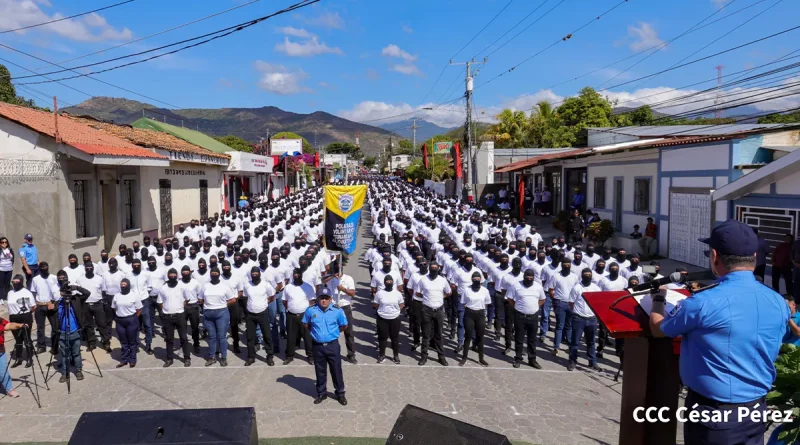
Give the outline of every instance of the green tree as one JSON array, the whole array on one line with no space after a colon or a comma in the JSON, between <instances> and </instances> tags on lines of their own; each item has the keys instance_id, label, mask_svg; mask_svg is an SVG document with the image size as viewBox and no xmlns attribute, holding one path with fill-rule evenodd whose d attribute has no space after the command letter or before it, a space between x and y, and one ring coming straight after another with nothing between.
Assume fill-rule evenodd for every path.
<instances>
[{"instance_id":1,"label":"green tree","mask_svg":"<svg viewBox=\"0 0 800 445\"><path fill-rule=\"evenodd\" d=\"M574 141L574 135L563 123L556 111L549 102L541 101L533 108L528 125L528 134L526 138L530 147L542 147L553 148L570 147Z\"/></svg>"},{"instance_id":2,"label":"green tree","mask_svg":"<svg viewBox=\"0 0 800 445\"><path fill-rule=\"evenodd\" d=\"M414 148L412 142L404 139L399 141L399 147L395 147L392 154L399 155L410 155L414 154Z\"/></svg>"},{"instance_id":3,"label":"green tree","mask_svg":"<svg viewBox=\"0 0 800 445\"><path fill-rule=\"evenodd\" d=\"M223 137L214 137L214 139L232 148L237 151L246 152L253 153L253 146L245 140L237 136L233 135L228 135Z\"/></svg>"},{"instance_id":4,"label":"green tree","mask_svg":"<svg viewBox=\"0 0 800 445\"><path fill-rule=\"evenodd\" d=\"M759 124L781 124L796 123L800 122L800 111L796 111L796 112L784 114L772 114L759 118L758 121Z\"/></svg>"},{"instance_id":5,"label":"green tree","mask_svg":"<svg viewBox=\"0 0 800 445\"><path fill-rule=\"evenodd\" d=\"M333 142L326 147L325 150L327 153L336 154L345 154L352 158L357 159L363 158L363 153L359 147L349 142Z\"/></svg>"},{"instance_id":6,"label":"green tree","mask_svg":"<svg viewBox=\"0 0 800 445\"><path fill-rule=\"evenodd\" d=\"M365 156L363 163L365 168L369 169L373 168L376 164L378 159L374 156L367 156L366 158Z\"/></svg>"},{"instance_id":7,"label":"green tree","mask_svg":"<svg viewBox=\"0 0 800 445\"><path fill-rule=\"evenodd\" d=\"M442 155L437 155L430 160L429 168L425 169L422 159L417 159L413 160L410 166L406 170L406 177L413 179L411 180L422 179L430 179L436 181L455 178L455 174L452 160Z\"/></svg>"},{"instance_id":8,"label":"green tree","mask_svg":"<svg viewBox=\"0 0 800 445\"><path fill-rule=\"evenodd\" d=\"M524 147L526 144L529 130L528 125L528 119L524 111L514 111L510 109L504 109L501 113L496 116L498 123L490 127L487 133L494 137L497 148L517 148Z\"/></svg>"},{"instance_id":9,"label":"green tree","mask_svg":"<svg viewBox=\"0 0 800 445\"><path fill-rule=\"evenodd\" d=\"M17 95L16 88L11 82L11 75L6 66L0 64L0 102L3 102L15 105L42 110L50 111L46 108L37 107L32 99L26 99Z\"/></svg>"},{"instance_id":10,"label":"green tree","mask_svg":"<svg viewBox=\"0 0 800 445\"><path fill-rule=\"evenodd\" d=\"M308 154L314 154L315 152L314 148L309 143L306 139L295 133L289 132L280 132L270 137L273 139L302 139L302 147L303 153Z\"/></svg>"},{"instance_id":11,"label":"green tree","mask_svg":"<svg viewBox=\"0 0 800 445\"><path fill-rule=\"evenodd\" d=\"M587 145L587 134L586 129L589 127L608 127L612 126L612 115L613 107L611 102L607 98L602 96L591 87L586 87L581 90L577 96L568 98L557 108L556 112L562 120L564 125L568 127L574 138L574 145Z\"/></svg>"}]
</instances>

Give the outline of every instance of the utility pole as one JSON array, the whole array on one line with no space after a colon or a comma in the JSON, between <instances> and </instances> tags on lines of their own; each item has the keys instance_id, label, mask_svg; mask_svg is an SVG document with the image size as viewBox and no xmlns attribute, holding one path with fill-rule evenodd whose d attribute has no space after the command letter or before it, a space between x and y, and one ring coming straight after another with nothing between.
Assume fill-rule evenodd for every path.
<instances>
[{"instance_id":1,"label":"utility pole","mask_svg":"<svg viewBox=\"0 0 800 445\"><path fill-rule=\"evenodd\" d=\"M715 118L719 118L723 117L722 115L722 111L718 109L718 107L721 101L722 74L724 67L725 66L719 65L714 68L718 71L718 79L716 95L715 100Z\"/></svg>"},{"instance_id":2,"label":"utility pole","mask_svg":"<svg viewBox=\"0 0 800 445\"><path fill-rule=\"evenodd\" d=\"M489 59L484 57L483 61L477 62L473 59L469 61L461 63L454 63L451 59L450 66L461 65L466 65L465 91L466 103L466 120L465 125L467 145L466 149L468 164L468 171L470 182L473 186L473 193L477 182L477 175L475 163L475 156L472 145L472 105L474 85L473 79L479 70L472 71L473 65L485 65ZM456 188L458 197L460 195L462 186L457 178ZM462 152L462 158L464 157ZM462 165L466 164L462 162Z\"/></svg>"},{"instance_id":3,"label":"utility pole","mask_svg":"<svg viewBox=\"0 0 800 445\"><path fill-rule=\"evenodd\" d=\"M418 127L416 124L417 117L413 117L413 123L411 128L413 133L412 142L412 157L415 157L416 153L416 131Z\"/></svg>"},{"instance_id":4,"label":"utility pole","mask_svg":"<svg viewBox=\"0 0 800 445\"><path fill-rule=\"evenodd\" d=\"M388 148L389 154L388 160L389 172L391 174L393 170L392 167L392 153L393 143L391 135L389 138L389 144Z\"/></svg>"}]
</instances>

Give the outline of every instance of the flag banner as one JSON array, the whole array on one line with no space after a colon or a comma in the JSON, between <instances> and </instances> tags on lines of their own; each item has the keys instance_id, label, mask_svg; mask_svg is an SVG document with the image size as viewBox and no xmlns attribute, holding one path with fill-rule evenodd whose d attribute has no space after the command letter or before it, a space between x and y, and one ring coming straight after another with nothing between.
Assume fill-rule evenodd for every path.
<instances>
[{"instance_id":1,"label":"flag banner","mask_svg":"<svg viewBox=\"0 0 800 445\"><path fill-rule=\"evenodd\" d=\"M454 161L454 166L455 174L458 179L463 177L462 165L461 152L460 142L456 142L452 147L452 151L451 155Z\"/></svg>"},{"instance_id":2,"label":"flag banner","mask_svg":"<svg viewBox=\"0 0 800 445\"><path fill-rule=\"evenodd\" d=\"M449 154L453 146L453 142L435 142L433 145L433 154Z\"/></svg>"},{"instance_id":3,"label":"flag banner","mask_svg":"<svg viewBox=\"0 0 800 445\"><path fill-rule=\"evenodd\" d=\"M353 253L356 248L361 212L367 191L367 185L358 185L354 186L324 186L325 206L325 246L327 250L342 251L348 255Z\"/></svg>"},{"instance_id":4,"label":"flag banner","mask_svg":"<svg viewBox=\"0 0 800 445\"><path fill-rule=\"evenodd\" d=\"M429 167L428 153L427 144L423 144L422 150L423 154L423 160L424 168L426 169L430 168Z\"/></svg>"}]
</instances>

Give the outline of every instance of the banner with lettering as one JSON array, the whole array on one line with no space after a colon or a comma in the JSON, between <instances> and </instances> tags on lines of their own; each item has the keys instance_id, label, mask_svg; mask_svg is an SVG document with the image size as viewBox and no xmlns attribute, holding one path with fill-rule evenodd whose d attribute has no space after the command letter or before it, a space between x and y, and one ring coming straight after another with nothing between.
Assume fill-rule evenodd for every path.
<instances>
[{"instance_id":1,"label":"banner with lettering","mask_svg":"<svg viewBox=\"0 0 800 445\"><path fill-rule=\"evenodd\" d=\"M453 142L435 142L433 145L433 154L450 154L450 152L453 146Z\"/></svg>"},{"instance_id":2,"label":"banner with lettering","mask_svg":"<svg viewBox=\"0 0 800 445\"><path fill-rule=\"evenodd\" d=\"M353 253L356 247L361 212L367 191L367 185L357 185L353 186L324 186L325 218L325 247L330 250L341 251L349 255Z\"/></svg>"}]
</instances>

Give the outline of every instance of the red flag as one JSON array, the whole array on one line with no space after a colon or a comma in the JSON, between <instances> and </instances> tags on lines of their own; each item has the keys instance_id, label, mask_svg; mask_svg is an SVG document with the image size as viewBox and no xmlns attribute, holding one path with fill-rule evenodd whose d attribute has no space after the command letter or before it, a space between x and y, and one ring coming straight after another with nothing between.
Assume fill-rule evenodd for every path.
<instances>
[{"instance_id":1,"label":"red flag","mask_svg":"<svg viewBox=\"0 0 800 445\"><path fill-rule=\"evenodd\" d=\"M424 168L427 169L429 168L428 154L427 149L427 144L425 143L422 148L423 158Z\"/></svg>"},{"instance_id":2,"label":"red flag","mask_svg":"<svg viewBox=\"0 0 800 445\"><path fill-rule=\"evenodd\" d=\"M520 175L518 190L518 197L519 219L525 219L524 200L525 188L524 175Z\"/></svg>"},{"instance_id":3,"label":"red flag","mask_svg":"<svg viewBox=\"0 0 800 445\"><path fill-rule=\"evenodd\" d=\"M319 157L319 152L315 152L314 159L314 167L317 168L319 167L320 160Z\"/></svg>"},{"instance_id":4,"label":"red flag","mask_svg":"<svg viewBox=\"0 0 800 445\"><path fill-rule=\"evenodd\" d=\"M462 178L463 174L462 169L462 162L460 146L460 142L456 142L453 146L452 150L452 154L454 161L454 166L455 174L457 178Z\"/></svg>"}]
</instances>

